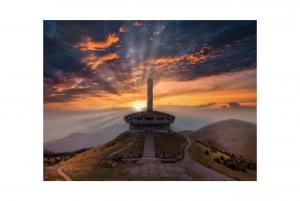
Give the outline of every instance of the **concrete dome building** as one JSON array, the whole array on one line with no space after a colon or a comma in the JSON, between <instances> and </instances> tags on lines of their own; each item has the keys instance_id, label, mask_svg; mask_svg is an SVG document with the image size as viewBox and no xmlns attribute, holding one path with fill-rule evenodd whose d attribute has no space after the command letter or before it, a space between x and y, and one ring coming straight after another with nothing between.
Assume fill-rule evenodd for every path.
<instances>
[{"instance_id":1,"label":"concrete dome building","mask_svg":"<svg viewBox=\"0 0 300 201\"><path fill-rule=\"evenodd\" d=\"M129 124L129 130L133 132L162 132L166 133L170 132L170 124L174 122L175 118L175 116L165 113L153 110L153 81L152 79L148 79L147 84L147 111L143 111L135 113L130 114L124 117L125 122Z\"/></svg>"}]
</instances>

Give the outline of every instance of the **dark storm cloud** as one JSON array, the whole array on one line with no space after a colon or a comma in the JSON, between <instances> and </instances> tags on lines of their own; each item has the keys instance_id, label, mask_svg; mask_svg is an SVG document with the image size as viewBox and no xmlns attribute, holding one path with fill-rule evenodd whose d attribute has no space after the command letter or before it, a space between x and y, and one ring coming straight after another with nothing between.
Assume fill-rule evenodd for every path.
<instances>
[{"instance_id":1,"label":"dark storm cloud","mask_svg":"<svg viewBox=\"0 0 300 201\"><path fill-rule=\"evenodd\" d=\"M138 86L143 85L150 74L157 80L170 79L184 81L210 76L256 68L256 21L128 21L44 21L44 82L45 102L60 102L75 99L81 94L97 95L101 92L120 94L124 92L133 92ZM81 86L80 90L72 89Z\"/></svg>"}]
</instances>

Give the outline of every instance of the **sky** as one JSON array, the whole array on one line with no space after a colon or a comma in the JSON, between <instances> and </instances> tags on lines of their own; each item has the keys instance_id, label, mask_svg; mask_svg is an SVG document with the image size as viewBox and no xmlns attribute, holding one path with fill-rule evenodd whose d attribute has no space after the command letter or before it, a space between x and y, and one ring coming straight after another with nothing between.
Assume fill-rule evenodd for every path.
<instances>
[{"instance_id":1,"label":"sky","mask_svg":"<svg viewBox=\"0 0 300 201\"><path fill-rule=\"evenodd\" d=\"M147 79L152 77L154 81L153 91L154 95L154 107L169 106L192 106L200 108L219 108L256 107L256 74L257 34L256 21L44 21L44 109L92 109L133 107L138 110L146 106L146 87Z\"/></svg>"}]
</instances>

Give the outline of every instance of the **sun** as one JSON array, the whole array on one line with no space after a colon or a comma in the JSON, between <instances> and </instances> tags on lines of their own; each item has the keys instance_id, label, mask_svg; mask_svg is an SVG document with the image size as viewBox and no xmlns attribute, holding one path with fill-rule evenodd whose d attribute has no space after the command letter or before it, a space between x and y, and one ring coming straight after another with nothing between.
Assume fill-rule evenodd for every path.
<instances>
[{"instance_id":1,"label":"sun","mask_svg":"<svg viewBox=\"0 0 300 201\"><path fill-rule=\"evenodd\" d=\"M139 101L134 102L132 103L132 107L137 111L142 111L146 106L145 102Z\"/></svg>"}]
</instances>

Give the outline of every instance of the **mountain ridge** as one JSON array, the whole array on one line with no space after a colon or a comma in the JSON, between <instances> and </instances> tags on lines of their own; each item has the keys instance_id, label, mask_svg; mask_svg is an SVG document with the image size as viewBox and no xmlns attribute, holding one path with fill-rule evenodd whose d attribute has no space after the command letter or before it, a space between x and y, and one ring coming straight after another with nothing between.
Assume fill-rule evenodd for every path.
<instances>
[{"instance_id":1,"label":"mountain ridge","mask_svg":"<svg viewBox=\"0 0 300 201\"><path fill-rule=\"evenodd\" d=\"M199 141L210 146L218 149L224 151L235 154L237 156L241 156L246 158L251 161L256 162L256 154L257 143L256 124L250 122L234 119L228 119L211 124L204 127L196 131L191 135L194 139Z\"/></svg>"}]
</instances>

